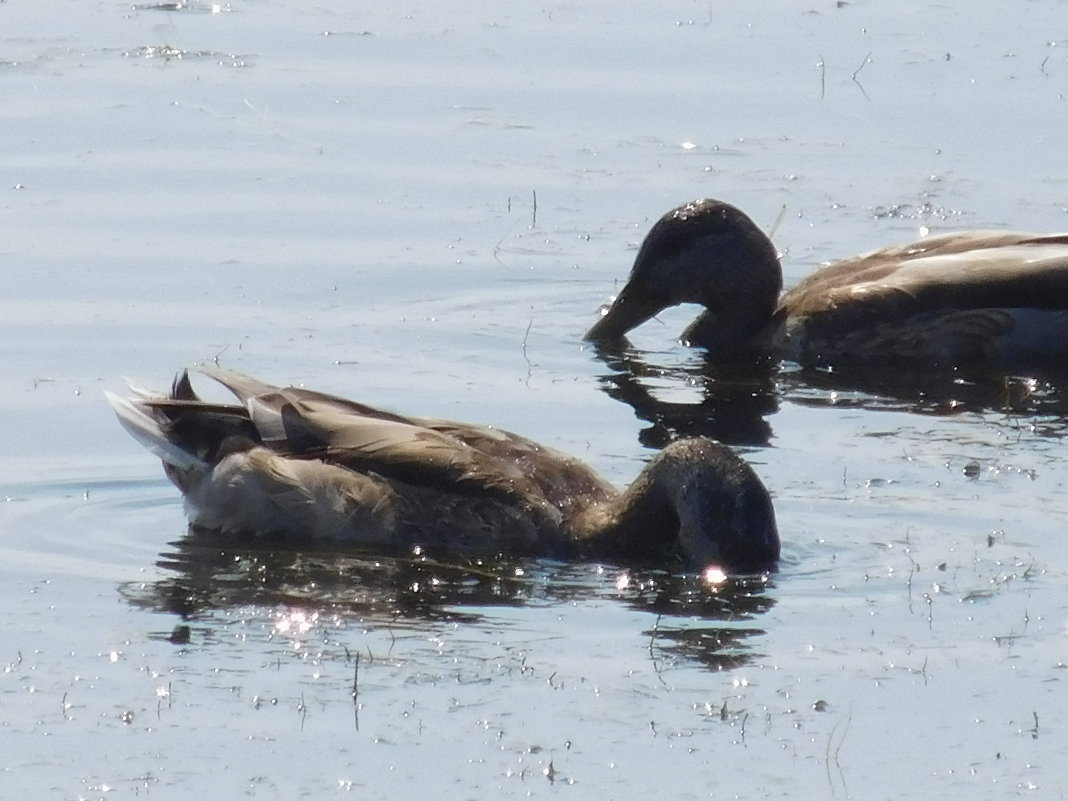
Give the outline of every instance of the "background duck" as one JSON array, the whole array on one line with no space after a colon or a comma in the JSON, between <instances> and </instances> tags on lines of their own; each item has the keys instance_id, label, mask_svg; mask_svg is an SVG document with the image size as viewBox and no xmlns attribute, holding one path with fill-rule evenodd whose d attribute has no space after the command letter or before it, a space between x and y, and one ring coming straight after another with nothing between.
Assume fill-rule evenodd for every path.
<instances>
[{"instance_id":1,"label":"background duck","mask_svg":"<svg viewBox=\"0 0 1068 801\"><path fill-rule=\"evenodd\" d=\"M979 231L939 235L827 264L781 296L782 274L776 249L761 229L744 213L722 200L701 199L669 211L653 226L641 246L626 285L584 337L588 340L615 341L666 307L692 302L706 307L681 336L683 342L708 348L710 360L724 362L770 358L793 360L805 366L1011 369L1059 366L1068 354L1068 234L1043 235L1013 232Z\"/></svg>"},{"instance_id":2,"label":"background duck","mask_svg":"<svg viewBox=\"0 0 1068 801\"><path fill-rule=\"evenodd\" d=\"M202 369L238 397L238 404L208 402L195 395L186 371L178 375L168 396L135 389L129 398L107 395L124 428L162 459L166 474L184 495L191 524L198 528L299 539L340 539L369 545L407 548L418 545L437 552L582 557L674 564L700 569L710 565L744 573L771 568L778 559L780 545L770 496L750 466L724 445L705 437L676 441L656 455L626 491L619 492L580 461L519 436L498 429L448 421L401 416L327 394L299 388L279 388L231 371Z\"/></svg>"}]
</instances>

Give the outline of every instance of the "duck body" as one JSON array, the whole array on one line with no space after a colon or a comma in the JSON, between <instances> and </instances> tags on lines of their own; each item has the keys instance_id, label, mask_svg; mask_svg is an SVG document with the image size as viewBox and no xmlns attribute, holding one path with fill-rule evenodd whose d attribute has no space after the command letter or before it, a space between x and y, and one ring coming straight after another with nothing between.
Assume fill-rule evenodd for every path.
<instances>
[{"instance_id":1,"label":"duck body","mask_svg":"<svg viewBox=\"0 0 1068 801\"><path fill-rule=\"evenodd\" d=\"M592 340L618 338L667 306L685 302L699 303L705 309L682 334L682 341L707 348L711 359L724 362L762 358L788 359L809 367L942 369L973 368L1021 369L1060 364L1068 355L1068 234L1044 235L1012 232L978 231L940 235L826 264L781 296L782 276L777 253L767 236L741 210L722 202L705 198L672 210L653 226L640 250L626 286L586 336Z\"/></svg>"},{"instance_id":2,"label":"duck body","mask_svg":"<svg viewBox=\"0 0 1068 801\"><path fill-rule=\"evenodd\" d=\"M206 368L203 372L233 392L238 403L213 403L196 396L187 373L180 373L167 396L134 389L130 397L107 396L125 429L161 458L167 475L183 494L192 526L235 534L282 536L294 541L336 540L389 549L420 547L443 554L503 554L511 556L586 557L750 571L770 569L779 557L779 541L770 497L751 467L724 445L704 437L677 441L658 454L627 490L620 492L577 459L500 429L427 418L406 417L331 395L300 388L279 388L234 372Z\"/></svg>"}]
</instances>

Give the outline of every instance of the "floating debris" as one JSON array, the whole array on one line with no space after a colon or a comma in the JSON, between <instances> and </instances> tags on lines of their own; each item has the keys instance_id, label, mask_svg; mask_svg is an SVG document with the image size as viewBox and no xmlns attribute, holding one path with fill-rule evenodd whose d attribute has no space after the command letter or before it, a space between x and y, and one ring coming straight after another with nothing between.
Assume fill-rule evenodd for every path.
<instances>
[{"instance_id":1,"label":"floating debris","mask_svg":"<svg viewBox=\"0 0 1068 801\"><path fill-rule=\"evenodd\" d=\"M151 11L184 12L212 14L227 13L231 11L229 4L224 5L213 3L190 2L190 0L177 0L173 2L166 2L135 4L131 7L137 11Z\"/></svg>"},{"instance_id":2,"label":"floating debris","mask_svg":"<svg viewBox=\"0 0 1068 801\"><path fill-rule=\"evenodd\" d=\"M123 56L127 58L160 59L167 61L176 60L215 60L220 66L239 67L246 67L251 65L246 56L222 53L214 51L191 51L167 45L147 45L123 51Z\"/></svg>"}]
</instances>

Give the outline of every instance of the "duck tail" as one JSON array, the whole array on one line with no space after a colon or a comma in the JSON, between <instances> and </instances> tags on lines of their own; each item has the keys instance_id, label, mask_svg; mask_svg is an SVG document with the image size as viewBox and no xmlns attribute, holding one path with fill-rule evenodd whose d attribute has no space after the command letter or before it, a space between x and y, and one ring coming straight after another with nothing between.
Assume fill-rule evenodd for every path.
<instances>
[{"instance_id":1,"label":"duck tail","mask_svg":"<svg viewBox=\"0 0 1068 801\"><path fill-rule=\"evenodd\" d=\"M105 390L105 397L116 414L121 425L140 443L157 456L167 465L183 470L203 470L209 465L194 452L169 436L171 427L167 419L151 402L161 400L159 395L129 384L130 396L124 397Z\"/></svg>"},{"instance_id":2,"label":"duck tail","mask_svg":"<svg viewBox=\"0 0 1068 801\"><path fill-rule=\"evenodd\" d=\"M176 376L169 394L161 394L129 384L129 394L125 397L106 391L106 397L124 428L138 441L161 459L168 468L173 468L183 474L200 474L210 469L228 454L262 444L262 440L244 404L218 403L202 399L194 391L186 370ZM175 471L168 469L168 474L175 480Z\"/></svg>"}]
</instances>

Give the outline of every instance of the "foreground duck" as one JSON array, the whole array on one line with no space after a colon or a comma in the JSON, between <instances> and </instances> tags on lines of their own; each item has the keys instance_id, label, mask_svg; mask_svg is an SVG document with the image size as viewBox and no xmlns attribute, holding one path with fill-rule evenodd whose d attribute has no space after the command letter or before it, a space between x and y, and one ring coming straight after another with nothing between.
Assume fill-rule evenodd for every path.
<instances>
[{"instance_id":1,"label":"foreground duck","mask_svg":"<svg viewBox=\"0 0 1068 801\"><path fill-rule=\"evenodd\" d=\"M776 249L761 229L739 209L720 201L705 198L669 211L653 226L640 248L626 285L585 336L589 340L617 340L668 306L694 302L706 308L680 337L686 343L706 347L713 361L728 362L772 357L820 367L999 368L1058 367L1068 356L1068 234L1046 235L991 231L939 235L827 264L780 297L783 279Z\"/></svg>"},{"instance_id":2,"label":"foreground duck","mask_svg":"<svg viewBox=\"0 0 1068 801\"><path fill-rule=\"evenodd\" d=\"M773 567L779 556L779 540L769 494L749 465L724 445L704 437L675 441L656 456L622 494L581 462L519 436L493 428L440 420L405 417L320 392L297 388L279 388L231 371L202 369L236 396L238 404L206 402L195 395L186 371L177 376L169 396L134 390L128 399L107 393L123 427L162 459L166 474L185 496L191 524L199 528L257 535L282 535L296 540L335 539L375 546L409 548L417 545L439 553L587 557L702 568L714 565L734 572L753 572Z\"/></svg>"}]
</instances>

